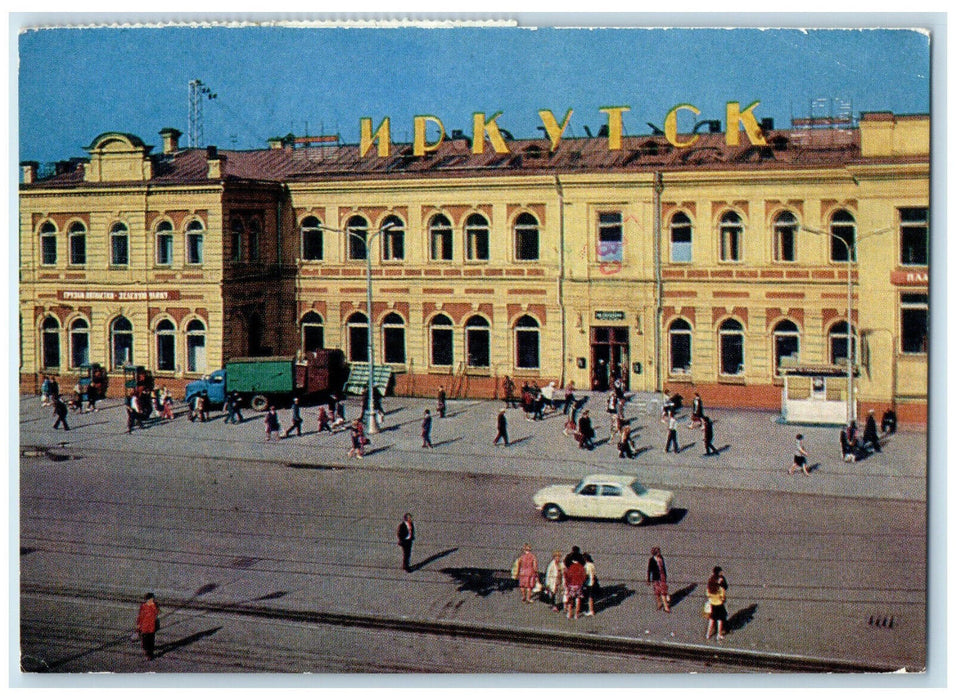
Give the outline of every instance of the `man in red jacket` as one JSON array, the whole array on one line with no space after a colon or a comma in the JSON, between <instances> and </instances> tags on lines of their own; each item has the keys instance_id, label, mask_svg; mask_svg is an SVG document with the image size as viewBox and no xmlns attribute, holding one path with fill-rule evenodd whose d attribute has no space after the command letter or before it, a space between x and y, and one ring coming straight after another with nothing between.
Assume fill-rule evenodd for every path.
<instances>
[{"instance_id":1,"label":"man in red jacket","mask_svg":"<svg viewBox=\"0 0 956 700\"><path fill-rule=\"evenodd\" d=\"M159 613L158 607L155 601L153 593L150 592L145 595L144 600L140 607L137 622L137 630L140 636L142 645L146 658L151 661L154 657L155 634L159 627L159 623L158 619Z\"/></svg>"}]
</instances>

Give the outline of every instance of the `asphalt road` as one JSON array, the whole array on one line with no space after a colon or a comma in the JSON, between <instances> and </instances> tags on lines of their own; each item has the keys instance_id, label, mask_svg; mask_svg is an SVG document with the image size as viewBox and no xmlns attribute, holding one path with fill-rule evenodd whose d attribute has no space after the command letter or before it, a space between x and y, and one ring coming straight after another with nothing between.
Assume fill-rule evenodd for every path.
<instances>
[{"instance_id":1,"label":"asphalt road","mask_svg":"<svg viewBox=\"0 0 956 700\"><path fill-rule=\"evenodd\" d=\"M545 522L530 505L530 494L550 479L374 468L309 468L250 461L134 456L90 450L54 460L41 456L21 459L21 648L24 668L33 671L167 671L426 672L567 671L567 652L546 646L447 637L302 619L299 611L534 627L554 627L556 617L543 605L521 607L505 575L524 541L531 542L543 567L552 549L567 551L574 543L593 554L606 595L597 616L568 625L607 625L676 641L699 642L703 629L697 602L712 565L721 564L730 580L729 602L737 617L734 644L760 650L763 634L816 635L831 629L834 656L846 634L871 635L874 658L925 659L925 506L918 502L688 488L678 491L674 518L636 528L595 521ZM139 595L154 590L164 614L157 661L141 663L131 635ZM587 671L632 673L729 669L587 651ZM660 545L667 560L676 611L670 617L654 613L643 579L650 546ZM418 528L413 574L402 573L393 531L405 510L414 513ZM892 630L873 630L872 617L894 620ZM273 615L243 614L249 606L274 611ZM873 612L869 621L859 618L860 603Z\"/></svg>"}]
</instances>

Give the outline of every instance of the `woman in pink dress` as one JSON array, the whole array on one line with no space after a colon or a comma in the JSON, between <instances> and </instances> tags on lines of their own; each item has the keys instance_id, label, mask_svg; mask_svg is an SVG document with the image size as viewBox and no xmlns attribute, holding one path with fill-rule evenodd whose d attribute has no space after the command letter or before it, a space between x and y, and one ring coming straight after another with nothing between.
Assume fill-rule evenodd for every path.
<instances>
[{"instance_id":1,"label":"woman in pink dress","mask_svg":"<svg viewBox=\"0 0 956 700\"><path fill-rule=\"evenodd\" d=\"M523 552L516 561L516 570L519 588L522 596L522 602L527 603L532 603L531 596L536 583L539 581L538 562L536 556L532 553L530 544L525 543Z\"/></svg>"}]
</instances>

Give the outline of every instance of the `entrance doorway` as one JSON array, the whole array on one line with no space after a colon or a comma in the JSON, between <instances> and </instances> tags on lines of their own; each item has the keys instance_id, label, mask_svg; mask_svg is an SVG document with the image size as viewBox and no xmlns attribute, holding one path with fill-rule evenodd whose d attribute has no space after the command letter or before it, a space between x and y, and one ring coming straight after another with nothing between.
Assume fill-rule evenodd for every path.
<instances>
[{"instance_id":1,"label":"entrance doorway","mask_svg":"<svg viewBox=\"0 0 956 700\"><path fill-rule=\"evenodd\" d=\"M622 380L624 391L629 390L629 331L628 327L598 326L590 328L591 352L591 388L596 391L607 391L612 385L616 377Z\"/></svg>"}]
</instances>

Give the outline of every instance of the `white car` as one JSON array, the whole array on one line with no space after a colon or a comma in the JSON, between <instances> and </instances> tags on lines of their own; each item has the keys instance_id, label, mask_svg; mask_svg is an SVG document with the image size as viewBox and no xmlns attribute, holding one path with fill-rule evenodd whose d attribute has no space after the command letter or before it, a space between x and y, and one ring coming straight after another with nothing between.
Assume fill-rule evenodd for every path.
<instances>
[{"instance_id":1,"label":"white car","mask_svg":"<svg viewBox=\"0 0 956 700\"><path fill-rule=\"evenodd\" d=\"M622 519L630 525L639 525L648 517L660 517L669 514L673 501L673 493L665 490L647 489L633 477L622 475L592 475L584 478L576 485L552 485L535 492L532 502L545 518L555 521L568 517Z\"/></svg>"}]
</instances>

